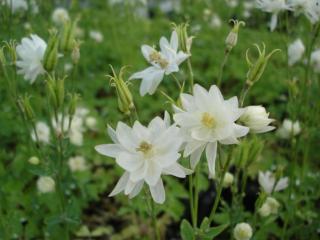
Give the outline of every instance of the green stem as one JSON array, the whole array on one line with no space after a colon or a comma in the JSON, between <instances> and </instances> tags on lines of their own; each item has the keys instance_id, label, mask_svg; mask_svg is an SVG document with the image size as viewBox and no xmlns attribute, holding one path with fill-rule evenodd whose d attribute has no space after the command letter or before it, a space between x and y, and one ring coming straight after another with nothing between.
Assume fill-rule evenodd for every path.
<instances>
[{"instance_id":1,"label":"green stem","mask_svg":"<svg viewBox=\"0 0 320 240\"><path fill-rule=\"evenodd\" d=\"M152 223L154 231L154 236L156 240L161 240L161 239L158 227L157 226L157 218L156 214L155 205L154 201L151 198L151 207Z\"/></svg>"},{"instance_id":2,"label":"green stem","mask_svg":"<svg viewBox=\"0 0 320 240\"><path fill-rule=\"evenodd\" d=\"M190 58L188 58L187 63L189 75L190 85L190 93L192 93L194 84L194 74L193 72Z\"/></svg>"},{"instance_id":3,"label":"green stem","mask_svg":"<svg viewBox=\"0 0 320 240\"><path fill-rule=\"evenodd\" d=\"M223 61L221 65L218 78L217 85L219 87L221 86L222 78L224 69L229 57L230 53L230 51L226 50L225 52Z\"/></svg>"},{"instance_id":4,"label":"green stem","mask_svg":"<svg viewBox=\"0 0 320 240\"><path fill-rule=\"evenodd\" d=\"M192 223L195 228L196 225L196 219L194 213L195 215L194 210L194 201L193 184L193 176L191 173L188 177L189 187L189 193L190 209Z\"/></svg>"},{"instance_id":5,"label":"green stem","mask_svg":"<svg viewBox=\"0 0 320 240\"><path fill-rule=\"evenodd\" d=\"M198 220L198 216L199 198L199 185L198 187L200 171L201 165L201 161L196 168L194 187L194 218L194 225L195 229L197 226Z\"/></svg>"}]
</instances>

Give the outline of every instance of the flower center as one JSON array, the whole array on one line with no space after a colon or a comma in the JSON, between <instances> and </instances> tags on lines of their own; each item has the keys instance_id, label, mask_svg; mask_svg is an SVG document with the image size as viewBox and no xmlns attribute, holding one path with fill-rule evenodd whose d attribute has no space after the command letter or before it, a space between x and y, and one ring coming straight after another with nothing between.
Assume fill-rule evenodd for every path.
<instances>
[{"instance_id":1,"label":"flower center","mask_svg":"<svg viewBox=\"0 0 320 240\"><path fill-rule=\"evenodd\" d=\"M206 112L202 114L202 118L201 121L204 126L211 129L212 127L213 129L216 125L217 124L216 121L209 113Z\"/></svg>"},{"instance_id":2,"label":"flower center","mask_svg":"<svg viewBox=\"0 0 320 240\"><path fill-rule=\"evenodd\" d=\"M153 152L153 146L147 142L146 141L142 141L139 146L139 147L135 149L139 152L141 152L146 156L150 156Z\"/></svg>"},{"instance_id":3,"label":"flower center","mask_svg":"<svg viewBox=\"0 0 320 240\"><path fill-rule=\"evenodd\" d=\"M153 51L149 56L150 61L152 61L160 65L160 67L164 69L165 68L167 67L169 63L168 62L166 59L162 58L161 54L159 52L155 51Z\"/></svg>"}]
</instances>

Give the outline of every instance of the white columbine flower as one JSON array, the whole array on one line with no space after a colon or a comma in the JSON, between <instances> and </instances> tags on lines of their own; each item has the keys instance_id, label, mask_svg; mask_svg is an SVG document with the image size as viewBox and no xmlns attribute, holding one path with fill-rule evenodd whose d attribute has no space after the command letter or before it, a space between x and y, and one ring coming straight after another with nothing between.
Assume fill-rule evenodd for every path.
<instances>
[{"instance_id":1,"label":"white columbine flower","mask_svg":"<svg viewBox=\"0 0 320 240\"><path fill-rule=\"evenodd\" d=\"M42 193L49 193L54 191L55 189L55 183L54 179L48 176L41 176L37 181L37 187L39 192Z\"/></svg>"},{"instance_id":2,"label":"white columbine flower","mask_svg":"<svg viewBox=\"0 0 320 240\"><path fill-rule=\"evenodd\" d=\"M267 194L271 194L274 190L276 192L286 189L288 185L288 181L289 181L288 177L280 178L276 183L276 179L274 175L269 171L267 171L264 173L260 171L259 170L259 175L258 179L259 183L262 188Z\"/></svg>"},{"instance_id":3,"label":"white columbine flower","mask_svg":"<svg viewBox=\"0 0 320 240\"><path fill-rule=\"evenodd\" d=\"M161 51L159 52L153 48L147 45L143 45L141 48L142 53L144 57L152 66L142 71L133 74L129 79L142 79L140 87L140 95L143 96L148 92L151 96L155 91L158 86L163 79L164 75L168 75L174 72L178 72L180 64L190 56L182 51L177 52L178 50L178 36L175 30L171 35L170 44L165 37L161 37L160 42L160 47Z\"/></svg>"},{"instance_id":4,"label":"white columbine flower","mask_svg":"<svg viewBox=\"0 0 320 240\"><path fill-rule=\"evenodd\" d=\"M68 12L65 8L59 7L60 8L56 8L52 14L52 20L55 24L60 25L64 24L64 22L68 21L70 19L69 16Z\"/></svg>"},{"instance_id":5,"label":"white columbine flower","mask_svg":"<svg viewBox=\"0 0 320 240\"><path fill-rule=\"evenodd\" d=\"M23 38L20 44L16 48L17 55L19 59L16 63L18 70L18 74L24 74L24 79L32 83L34 82L38 75L45 73L45 71L42 63L47 45L45 41L36 35L31 34L30 38Z\"/></svg>"},{"instance_id":6,"label":"white columbine flower","mask_svg":"<svg viewBox=\"0 0 320 240\"><path fill-rule=\"evenodd\" d=\"M182 109L175 107L176 114L174 116L175 122L180 126L185 138L186 145L184 151L184 157L191 156L190 161L192 169L194 169L200 159L202 153L206 148L206 154L210 176L215 177L215 164L218 142L221 144L237 144L238 142L237 138L244 136L248 133L249 128L236 124L235 121L243 114L244 110L238 107L238 101L237 97L230 98L229 100L225 100L217 86L212 86L209 91L196 84L193 90L193 95L185 94L181 94Z\"/></svg>"},{"instance_id":7,"label":"white columbine flower","mask_svg":"<svg viewBox=\"0 0 320 240\"><path fill-rule=\"evenodd\" d=\"M285 0L256 0L257 5L257 9L258 8L265 12L272 13L272 15L270 25L270 29L272 32L276 28L278 19L278 15L281 11L290 9Z\"/></svg>"},{"instance_id":8,"label":"white columbine flower","mask_svg":"<svg viewBox=\"0 0 320 240\"><path fill-rule=\"evenodd\" d=\"M81 171L83 171L87 169L87 167L85 159L83 156L77 156L69 158L68 163L69 167L72 172Z\"/></svg>"},{"instance_id":9,"label":"white columbine flower","mask_svg":"<svg viewBox=\"0 0 320 240\"><path fill-rule=\"evenodd\" d=\"M250 132L255 133L262 133L270 131L276 128L272 126L269 126L270 123L274 121L274 119L270 119L269 117L269 113L267 113L265 108L261 106L249 106L245 108L245 110L244 114L240 117L240 121L244 123L244 125L250 128Z\"/></svg>"},{"instance_id":10,"label":"white columbine flower","mask_svg":"<svg viewBox=\"0 0 320 240\"><path fill-rule=\"evenodd\" d=\"M89 33L90 38L94 40L98 43L101 43L102 42L104 38L103 34L99 31L95 30L91 30Z\"/></svg>"},{"instance_id":11,"label":"white columbine flower","mask_svg":"<svg viewBox=\"0 0 320 240\"><path fill-rule=\"evenodd\" d=\"M311 64L313 68L316 73L320 73L320 49L318 49L312 52L310 62L311 60Z\"/></svg>"},{"instance_id":12,"label":"white columbine flower","mask_svg":"<svg viewBox=\"0 0 320 240\"><path fill-rule=\"evenodd\" d=\"M250 225L247 223L240 223L235 226L233 234L235 239L238 240L247 240L251 239L253 232L252 234L252 229Z\"/></svg>"},{"instance_id":13,"label":"white columbine flower","mask_svg":"<svg viewBox=\"0 0 320 240\"><path fill-rule=\"evenodd\" d=\"M294 136L298 135L301 131L300 125L299 121L291 122L293 121L289 119L285 119L283 122L282 126L278 129L277 133L281 138L288 139L292 136Z\"/></svg>"},{"instance_id":14,"label":"white columbine flower","mask_svg":"<svg viewBox=\"0 0 320 240\"><path fill-rule=\"evenodd\" d=\"M320 15L320 1L318 0L289 0L288 3L288 4L292 10L293 12L294 10L295 15L299 15L302 14L306 16L312 24L314 24L319 21Z\"/></svg>"},{"instance_id":15,"label":"white columbine flower","mask_svg":"<svg viewBox=\"0 0 320 240\"><path fill-rule=\"evenodd\" d=\"M45 143L49 143L50 139L50 129L48 125L44 122L40 121L36 123L35 130L39 139L39 141ZM36 141L36 135L34 131L32 131L31 134L32 139L35 141Z\"/></svg>"},{"instance_id":16,"label":"white columbine flower","mask_svg":"<svg viewBox=\"0 0 320 240\"><path fill-rule=\"evenodd\" d=\"M14 13L21 10L24 11L28 10L28 5L26 0L6 0L4 1L6 5L10 8L12 9L10 10Z\"/></svg>"},{"instance_id":17,"label":"white columbine flower","mask_svg":"<svg viewBox=\"0 0 320 240\"><path fill-rule=\"evenodd\" d=\"M143 126L136 120L132 128L121 122L119 122L115 131L110 127L108 127L108 132L114 143L96 146L95 148L99 153L116 159L117 164L125 170L125 172L109 196L113 196L123 191L127 195L131 198L136 196L141 190L145 181L148 184L153 200L158 203L163 203L165 200L165 192L161 176L162 174L171 175L182 178L186 176L186 170L177 162L180 157L179 151L182 141L178 127L174 125L170 125L170 119L166 112L164 120L159 117L154 118L147 127Z\"/></svg>"},{"instance_id":18,"label":"white columbine flower","mask_svg":"<svg viewBox=\"0 0 320 240\"><path fill-rule=\"evenodd\" d=\"M258 211L259 213L262 217L266 217L270 215L271 214L277 214L280 206L280 204L275 198L271 197L267 197L267 199L266 200Z\"/></svg>"},{"instance_id":19,"label":"white columbine flower","mask_svg":"<svg viewBox=\"0 0 320 240\"><path fill-rule=\"evenodd\" d=\"M301 59L305 51L305 47L301 39L298 39L296 40L288 46L288 65L291 66L293 65Z\"/></svg>"}]
</instances>

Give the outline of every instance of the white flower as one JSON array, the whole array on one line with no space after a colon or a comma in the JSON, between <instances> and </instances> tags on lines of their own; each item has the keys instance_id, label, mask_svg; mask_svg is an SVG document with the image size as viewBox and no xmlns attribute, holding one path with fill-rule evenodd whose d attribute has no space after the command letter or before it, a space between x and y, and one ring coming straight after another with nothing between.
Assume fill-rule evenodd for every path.
<instances>
[{"instance_id":1,"label":"white flower","mask_svg":"<svg viewBox=\"0 0 320 240\"><path fill-rule=\"evenodd\" d=\"M99 31L95 30L91 30L89 33L90 38L94 40L98 43L101 43L102 42L104 38L103 34Z\"/></svg>"},{"instance_id":2,"label":"white flower","mask_svg":"<svg viewBox=\"0 0 320 240\"><path fill-rule=\"evenodd\" d=\"M258 211L259 213L262 217L266 217L270 215L271 214L277 214L280 206L280 204L276 199L268 196L266 200Z\"/></svg>"},{"instance_id":3,"label":"white flower","mask_svg":"<svg viewBox=\"0 0 320 240\"><path fill-rule=\"evenodd\" d=\"M63 25L64 23L70 19L69 16L68 12L65 8L59 7L57 8L56 8L52 14L52 20L55 24L59 25Z\"/></svg>"},{"instance_id":4,"label":"white flower","mask_svg":"<svg viewBox=\"0 0 320 240\"><path fill-rule=\"evenodd\" d=\"M226 172L223 180L223 187L227 188L231 186L233 184L234 178L233 174L229 173L231 172Z\"/></svg>"},{"instance_id":5,"label":"white flower","mask_svg":"<svg viewBox=\"0 0 320 240\"><path fill-rule=\"evenodd\" d=\"M181 94L182 109L175 107L176 114L174 116L175 122L180 126L185 138L186 145L184 151L184 157L190 156L190 164L193 170L200 159L202 153L206 148L206 153L210 176L215 177L215 164L218 142L221 144L237 144L238 142L237 138L244 136L248 133L249 128L236 124L235 121L243 114L244 110L238 107L238 101L237 96L225 101L217 86L212 86L209 91L196 84L193 90L193 96L188 94Z\"/></svg>"},{"instance_id":6,"label":"white flower","mask_svg":"<svg viewBox=\"0 0 320 240\"><path fill-rule=\"evenodd\" d=\"M182 138L180 137L179 128L174 125L170 125L170 118L166 112L164 120L159 117L154 118L147 127L143 126L136 120L132 128L119 121L115 132L111 127L108 127L108 132L114 143L96 146L95 148L99 153L116 159L117 164L125 170L125 172L109 196L113 196L123 191L127 195L131 198L136 196L141 190L145 181L148 184L153 200L158 203L163 203L165 200L165 192L161 176L162 174L171 175L182 178L186 176L186 170L177 162L180 157L178 152L182 142Z\"/></svg>"},{"instance_id":7,"label":"white flower","mask_svg":"<svg viewBox=\"0 0 320 240\"><path fill-rule=\"evenodd\" d=\"M221 27L222 23L220 17L216 14L214 14L211 19L210 24L211 27L215 29L217 29Z\"/></svg>"},{"instance_id":8,"label":"white flower","mask_svg":"<svg viewBox=\"0 0 320 240\"><path fill-rule=\"evenodd\" d=\"M97 121L96 118L95 118L91 116L90 116L86 118L85 121L86 126L91 130L94 130L92 131L96 130Z\"/></svg>"},{"instance_id":9,"label":"white flower","mask_svg":"<svg viewBox=\"0 0 320 240\"><path fill-rule=\"evenodd\" d=\"M270 29L272 32L276 28L278 19L278 15L281 11L290 9L291 8L287 5L285 0L256 0L257 5L257 9L258 8L265 12L272 13L272 15L270 25Z\"/></svg>"},{"instance_id":10,"label":"white flower","mask_svg":"<svg viewBox=\"0 0 320 240\"><path fill-rule=\"evenodd\" d=\"M23 38L20 44L16 48L17 55L19 59L16 63L18 70L18 74L24 74L24 79L32 83L34 82L38 75L44 74L45 72L44 68L42 63L47 45L44 40L37 36L32 34L29 38Z\"/></svg>"},{"instance_id":11,"label":"white flower","mask_svg":"<svg viewBox=\"0 0 320 240\"><path fill-rule=\"evenodd\" d=\"M289 119L285 119L283 122L282 126L278 129L277 133L281 138L288 139L292 136L294 136L298 135L301 131L300 125L299 121L293 122Z\"/></svg>"},{"instance_id":12,"label":"white flower","mask_svg":"<svg viewBox=\"0 0 320 240\"><path fill-rule=\"evenodd\" d=\"M312 52L310 61L313 68L316 73L320 73L320 49L318 49Z\"/></svg>"},{"instance_id":13,"label":"white flower","mask_svg":"<svg viewBox=\"0 0 320 240\"><path fill-rule=\"evenodd\" d=\"M274 121L274 119L270 119L269 117L269 113L267 113L265 108L261 106L249 106L245 108L245 110L244 114L240 117L240 121L244 123L244 125L250 128L250 132L257 133L262 133L270 131L276 128L272 126L269 126L270 123Z\"/></svg>"},{"instance_id":14,"label":"white flower","mask_svg":"<svg viewBox=\"0 0 320 240\"><path fill-rule=\"evenodd\" d=\"M86 161L85 160L83 156L77 156L69 158L68 163L69 167L72 172L81 171L83 171L87 169Z\"/></svg>"},{"instance_id":15,"label":"white flower","mask_svg":"<svg viewBox=\"0 0 320 240\"><path fill-rule=\"evenodd\" d=\"M21 10L24 11L28 10L28 5L26 0L5 0L6 5L10 8L12 9L10 10L14 13Z\"/></svg>"},{"instance_id":16,"label":"white flower","mask_svg":"<svg viewBox=\"0 0 320 240\"><path fill-rule=\"evenodd\" d=\"M226 4L230 7L233 8L237 7L239 3L238 0L225 0Z\"/></svg>"},{"instance_id":17,"label":"white flower","mask_svg":"<svg viewBox=\"0 0 320 240\"><path fill-rule=\"evenodd\" d=\"M50 129L48 125L44 122L40 121L36 123L35 130L39 139L39 141L45 143L49 143L50 139ZM36 135L34 131L32 131L31 134L32 139L35 141L37 140L36 137Z\"/></svg>"},{"instance_id":18,"label":"white flower","mask_svg":"<svg viewBox=\"0 0 320 240\"><path fill-rule=\"evenodd\" d=\"M181 0L161 0L163 1L159 1L159 7L161 11L165 13L176 12L180 12L181 10Z\"/></svg>"},{"instance_id":19,"label":"white flower","mask_svg":"<svg viewBox=\"0 0 320 240\"><path fill-rule=\"evenodd\" d=\"M302 14L306 16L312 24L313 24L319 21L320 15L320 4L319 0L289 0L288 3L288 4L293 11L294 11L295 15L299 15Z\"/></svg>"},{"instance_id":20,"label":"white flower","mask_svg":"<svg viewBox=\"0 0 320 240\"><path fill-rule=\"evenodd\" d=\"M280 178L276 183L276 179L274 175L269 171L267 171L264 173L260 171L259 170L259 175L258 179L259 183L262 188L267 194L271 194L273 191L277 192L285 189L288 185L288 181L289 181L288 177Z\"/></svg>"},{"instance_id":21,"label":"white flower","mask_svg":"<svg viewBox=\"0 0 320 240\"><path fill-rule=\"evenodd\" d=\"M298 39L296 40L288 46L288 65L291 66L293 65L301 59L305 51L305 47L301 39Z\"/></svg>"},{"instance_id":22,"label":"white flower","mask_svg":"<svg viewBox=\"0 0 320 240\"><path fill-rule=\"evenodd\" d=\"M42 193L46 193L53 192L55 189L55 182L51 177L47 176L42 176L38 178L37 183L37 187L39 192Z\"/></svg>"},{"instance_id":23,"label":"white flower","mask_svg":"<svg viewBox=\"0 0 320 240\"><path fill-rule=\"evenodd\" d=\"M35 156L33 156L29 158L28 162L33 165L38 165L40 162L39 158Z\"/></svg>"},{"instance_id":24,"label":"white flower","mask_svg":"<svg viewBox=\"0 0 320 240\"><path fill-rule=\"evenodd\" d=\"M174 72L178 72L180 64L190 56L182 51L177 52L178 50L178 36L175 30L171 35L170 44L165 37L161 37L160 42L160 47L161 51L159 52L153 48L147 45L143 45L141 48L142 53L144 57L152 66L142 71L133 74L129 79L142 79L140 87L140 93L142 97L148 92L151 96L155 91L158 86L163 79L164 75L168 75Z\"/></svg>"},{"instance_id":25,"label":"white flower","mask_svg":"<svg viewBox=\"0 0 320 240\"><path fill-rule=\"evenodd\" d=\"M233 234L234 234L234 238L237 240L249 240L252 236L252 230L251 226L247 223L240 223L235 226Z\"/></svg>"}]
</instances>

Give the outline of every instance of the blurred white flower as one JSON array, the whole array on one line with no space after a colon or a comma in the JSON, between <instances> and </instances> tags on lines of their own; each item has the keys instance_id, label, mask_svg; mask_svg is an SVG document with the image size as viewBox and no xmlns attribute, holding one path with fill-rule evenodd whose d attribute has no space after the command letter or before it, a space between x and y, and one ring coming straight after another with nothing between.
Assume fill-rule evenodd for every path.
<instances>
[{"instance_id":1,"label":"blurred white flower","mask_svg":"<svg viewBox=\"0 0 320 240\"><path fill-rule=\"evenodd\" d=\"M320 73L320 49L318 49L312 52L310 61L314 71L317 73Z\"/></svg>"},{"instance_id":2,"label":"blurred white flower","mask_svg":"<svg viewBox=\"0 0 320 240\"><path fill-rule=\"evenodd\" d=\"M251 16L251 12L254 7L254 1L248 0L250 1L245 1L243 4L243 8L244 8L243 12L243 16L246 18L249 18Z\"/></svg>"},{"instance_id":3,"label":"blurred white flower","mask_svg":"<svg viewBox=\"0 0 320 240\"><path fill-rule=\"evenodd\" d=\"M24 11L28 10L28 4L26 0L6 0L4 1L6 5L10 8L12 9L10 10L14 13L18 11Z\"/></svg>"},{"instance_id":4,"label":"blurred white flower","mask_svg":"<svg viewBox=\"0 0 320 240\"><path fill-rule=\"evenodd\" d=\"M305 51L305 47L301 39L298 39L296 40L288 46L288 65L291 66L293 65L301 59Z\"/></svg>"},{"instance_id":5,"label":"blurred white flower","mask_svg":"<svg viewBox=\"0 0 320 240\"><path fill-rule=\"evenodd\" d=\"M286 139L288 139L292 136L294 136L298 135L301 131L300 125L299 121L293 122L289 119L285 119L282 124L282 126L278 129L277 133L279 137Z\"/></svg>"},{"instance_id":6,"label":"blurred white flower","mask_svg":"<svg viewBox=\"0 0 320 240\"><path fill-rule=\"evenodd\" d=\"M59 7L55 9L52 14L52 20L55 24L59 25L63 25L64 23L70 19L68 12L65 8Z\"/></svg>"},{"instance_id":7,"label":"blurred white flower","mask_svg":"<svg viewBox=\"0 0 320 240\"><path fill-rule=\"evenodd\" d=\"M87 169L87 167L85 159L83 156L77 156L69 158L68 163L68 165L71 171L74 172L79 171L83 171Z\"/></svg>"},{"instance_id":8,"label":"blurred white flower","mask_svg":"<svg viewBox=\"0 0 320 240\"><path fill-rule=\"evenodd\" d=\"M234 8L238 6L239 5L239 1L237 0L225 0L226 3L229 7Z\"/></svg>"},{"instance_id":9,"label":"blurred white flower","mask_svg":"<svg viewBox=\"0 0 320 240\"><path fill-rule=\"evenodd\" d=\"M269 205L265 202L258 210L259 215L262 217L266 217L270 215L271 214L271 210Z\"/></svg>"},{"instance_id":10,"label":"blurred white flower","mask_svg":"<svg viewBox=\"0 0 320 240\"><path fill-rule=\"evenodd\" d=\"M50 139L50 129L48 125L44 122L41 121L37 122L35 128L36 128L36 132L40 142L47 143L49 143ZM36 141L36 135L34 131L32 131L31 134L32 139L35 141Z\"/></svg>"},{"instance_id":11,"label":"blurred white flower","mask_svg":"<svg viewBox=\"0 0 320 240\"><path fill-rule=\"evenodd\" d=\"M235 227L233 233L235 239L238 240L247 240L251 239L253 232L252 234L252 229L250 225L248 223L244 223L238 223Z\"/></svg>"},{"instance_id":12,"label":"blurred white flower","mask_svg":"<svg viewBox=\"0 0 320 240\"><path fill-rule=\"evenodd\" d=\"M257 5L257 9L258 8L265 12L272 13L272 15L270 25L270 29L272 32L276 28L278 19L278 15L281 11L288 10L290 9L285 0L256 0Z\"/></svg>"},{"instance_id":13,"label":"blurred white flower","mask_svg":"<svg viewBox=\"0 0 320 240\"><path fill-rule=\"evenodd\" d=\"M268 194L271 194L273 191L277 192L285 189L288 185L288 181L289 181L288 177L280 178L276 183L276 179L274 175L274 174L269 171L264 172L259 171L259 174L258 181L263 190Z\"/></svg>"},{"instance_id":14,"label":"blurred white flower","mask_svg":"<svg viewBox=\"0 0 320 240\"><path fill-rule=\"evenodd\" d=\"M38 165L40 162L39 158L35 156L33 156L29 158L28 162L33 165Z\"/></svg>"},{"instance_id":15,"label":"blurred white flower","mask_svg":"<svg viewBox=\"0 0 320 240\"><path fill-rule=\"evenodd\" d=\"M109 196L113 196L123 191L127 195L131 198L136 196L142 188L145 181L149 187L153 200L158 203L163 203L165 200L165 192L161 176L163 174L184 178L188 171L177 162L180 157L179 150L183 140L180 136L179 128L174 125L170 125L170 118L166 112L164 119L157 117L152 120L147 127L143 126L136 120L132 128L119 121L115 132L111 127L108 127L108 133L114 143L96 146L95 148L100 154L111 157L116 159L117 164L125 170L125 172Z\"/></svg>"},{"instance_id":16,"label":"blurred white flower","mask_svg":"<svg viewBox=\"0 0 320 240\"><path fill-rule=\"evenodd\" d=\"M223 180L223 187L227 188L231 186L233 184L234 178L233 174L229 172L226 172Z\"/></svg>"},{"instance_id":17,"label":"blurred white flower","mask_svg":"<svg viewBox=\"0 0 320 240\"><path fill-rule=\"evenodd\" d=\"M160 10L165 13L177 12L178 14L181 10L181 1L179 0L162 0L158 2Z\"/></svg>"},{"instance_id":18,"label":"blurred white flower","mask_svg":"<svg viewBox=\"0 0 320 240\"><path fill-rule=\"evenodd\" d=\"M90 116L86 118L85 121L86 126L91 130L94 130L92 131L96 130L97 121L96 118L95 118L91 116Z\"/></svg>"},{"instance_id":19,"label":"blurred white flower","mask_svg":"<svg viewBox=\"0 0 320 240\"><path fill-rule=\"evenodd\" d=\"M174 72L178 72L180 64L190 56L182 51L177 52L178 50L178 36L176 31L173 31L171 35L170 43L165 37L161 37L160 42L160 47L161 51L159 52L153 48L147 45L143 45L141 48L142 53L144 57L152 66L142 71L133 74L130 78L130 80L135 79L142 79L140 87L140 95L143 96L147 93L151 95L155 92L158 86L163 79L164 75L168 75Z\"/></svg>"},{"instance_id":20,"label":"blurred white flower","mask_svg":"<svg viewBox=\"0 0 320 240\"><path fill-rule=\"evenodd\" d=\"M210 177L215 177L215 163L217 151L217 144L237 144L238 142L237 138L244 136L249 132L249 128L236 124L235 121L243 114L244 109L238 107L238 101L237 97L230 98L229 100L225 100L217 86L211 86L210 90L208 91L196 83L193 89L193 95L185 94L181 94L180 100L181 98L182 109L175 107L174 121L180 126L185 139L186 145L184 151L184 157L190 156L190 163L193 170L200 159L202 152L206 149L206 154Z\"/></svg>"},{"instance_id":21,"label":"blurred white flower","mask_svg":"<svg viewBox=\"0 0 320 240\"><path fill-rule=\"evenodd\" d=\"M318 0L288 0L288 4L290 8L294 11L295 15L299 15L302 14L306 16L312 24L313 24L319 21L320 15L320 1Z\"/></svg>"},{"instance_id":22,"label":"blurred white flower","mask_svg":"<svg viewBox=\"0 0 320 240\"><path fill-rule=\"evenodd\" d=\"M37 183L37 187L39 192L42 193L49 193L54 191L55 189L55 183L54 179L48 176L42 176L38 178Z\"/></svg>"},{"instance_id":23,"label":"blurred white flower","mask_svg":"<svg viewBox=\"0 0 320 240\"><path fill-rule=\"evenodd\" d=\"M277 214L280 206L280 204L275 198L271 197L267 197L267 199L266 200L258 211L259 213L262 217L266 217L270 215L271 214Z\"/></svg>"},{"instance_id":24,"label":"blurred white flower","mask_svg":"<svg viewBox=\"0 0 320 240\"><path fill-rule=\"evenodd\" d=\"M42 63L47 45L45 41L36 35L31 34L29 38L23 38L20 44L16 48L18 59L16 63L18 70L18 74L24 74L24 79L32 83L36 80L37 76L45 73L45 71Z\"/></svg>"},{"instance_id":25,"label":"blurred white flower","mask_svg":"<svg viewBox=\"0 0 320 240\"><path fill-rule=\"evenodd\" d=\"M95 30L91 30L89 33L90 38L94 40L98 43L101 43L102 42L104 38L103 34L99 31Z\"/></svg>"},{"instance_id":26,"label":"blurred white flower","mask_svg":"<svg viewBox=\"0 0 320 240\"><path fill-rule=\"evenodd\" d=\"M270 131L276 128L274 126L270 126L268 125L274 121L274 119L269 119L269 113L267 113L265 108L261 106L249 106L245 108L245 112L241 115L240 120L246 126L250 128L250 132L255 133L262 133Z\"/></svg>"},{"instance_id":27,"label":"blurred white flower","mask_svg":"<svg viewBox=\"0 0 320 240\"><path fill-rule=\"evenodd\" d=\"M222 23L221 19L220 18L217 14L213 14L210 22L210 26L215 29L217 29L221 27Z\"/></svg>"},{"instance_id":28,"label":"blurred white flower","mask_svg":"<svg viewBox=\"0 0 320 240\"><path fill-rule=\"evenodd\" d=\"M72 70L73 66L71 63L65 63L64 66L64 71L66 72L70 72Z\"/></svg>"}]
</instances>

